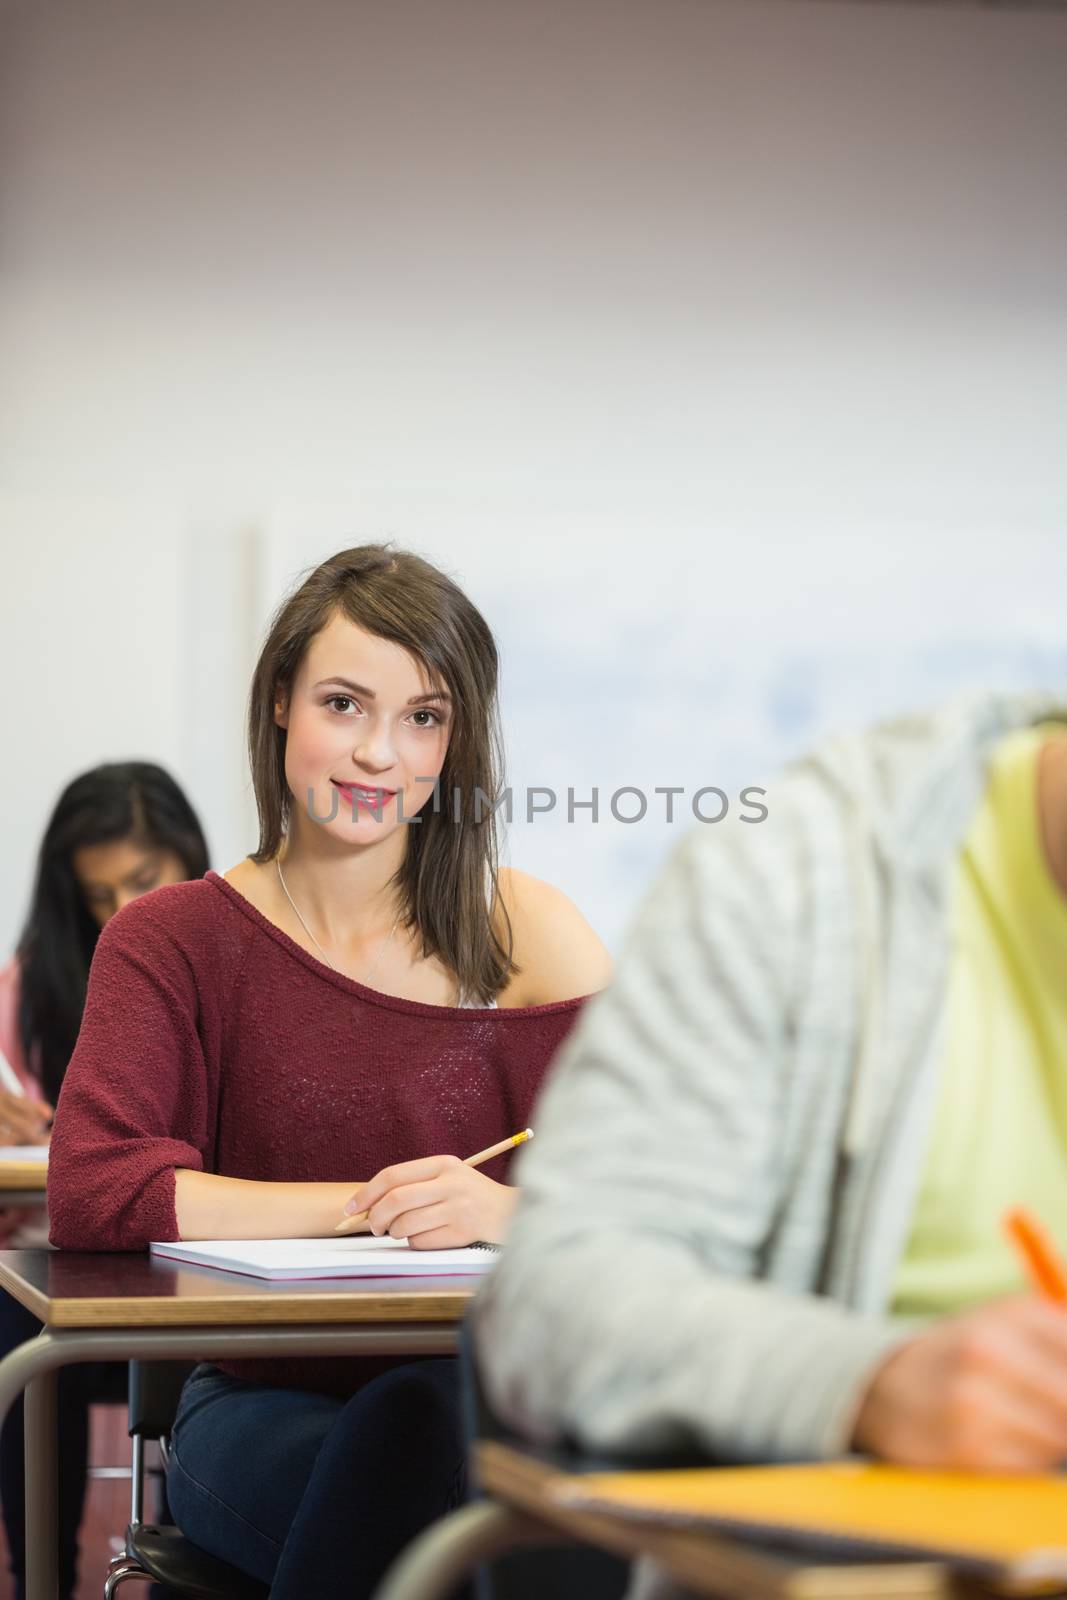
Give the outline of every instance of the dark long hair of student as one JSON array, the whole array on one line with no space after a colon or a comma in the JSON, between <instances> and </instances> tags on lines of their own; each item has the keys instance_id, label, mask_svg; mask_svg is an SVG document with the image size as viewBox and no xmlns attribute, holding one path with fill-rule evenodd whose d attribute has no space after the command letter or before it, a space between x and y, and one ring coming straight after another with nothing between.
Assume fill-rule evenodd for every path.
<instances>
[{"instance_id":1,"label":"dark long hair of student","mask_svg":"<svg viewBox=\"0 0 1067 1600\"><path fill-rule=\"evenodd\" d=\"M201 878L208 869L208 850L198 818L176 781L162 767L144 761L101 765L73 779L60 795L42 838L30 906L17 949L20 970L19 1033L25 1058L39 1074L44 1094L54 1103L77 1038L85 1002L88 974L100 929L84 904L74 871L73 856L78 849L129 838L141 846L175 852L190 878Z\"/></svg>"},{"instance_id":2,"label":"dark long hair of student","mask_svg":"<svg viewBox=\"0 0 1067 1600\"><path fill-rule=\"evenodd\" d=\"M311 639L337 611L369 633L401 645L422 665L433 685L451 692L454 704L453 730L438 787L440 803L427 804L408 831L408 848L396 881L407 926L420 934L423 957L439 957L456 976L462 990L486 1004L517 969L512 958L509 920L495 896L498 855L495 807L500 797L502 745L497 702L498 654L492 632L476 607L448 576L418 555L383 544L369 544L342 551L320 564L282 604L272 620L253 678L249 706L250 759L260 827L259 847L250 859L262 863L276 858L288 823L291 798L285 775L285 732L274 722L273 707L278 688L290 688Z\"/></svg>"}]
</instances>

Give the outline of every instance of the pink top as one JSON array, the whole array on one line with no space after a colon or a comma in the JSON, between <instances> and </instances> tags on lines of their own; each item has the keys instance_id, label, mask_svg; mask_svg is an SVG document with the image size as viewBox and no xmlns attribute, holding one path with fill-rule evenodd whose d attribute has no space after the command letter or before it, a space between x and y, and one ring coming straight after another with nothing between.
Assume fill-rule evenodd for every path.
<instances>
[{"instance_id":1,"label":"pink top","mask_svg":"<svg viewBox=\"0 0 1067 1600\"><path fill-rule=\"evenodd\" d=\"M28 1069L19 1038L18 1022L21 976L18 958L14 956L0 971L0 1053L14 1072L25 1095L38 1099L42 1092L39 1080ZM0 1194L0 1246L5 1248L26 1247L43 1243L44 1206L39 1207L3 1209Z\"/></svg>"},{"instance_id":2,"label":"pink top","mask_svg":"<svg viewBox=\"0 0 1067 1600\"><path fill-rule=\"evenodd\" d=\"M53 1244L73 1250L140 1250L153 1240L177 1240L174 1169L205 1170L234 1177L279 1181L362 1181L390 1163L442 1152L465 1156L526 1125L549 1064L578 1016L582 1000L515 1009L461 1009L424 1004L380 994L332 970L307 953L215 872L202 879L163 888L134 900L107 924L96 947L81 1031L60 1095L51 1146L48 1197ZM326 1381L328 1363L270 1363L272 1380L352 1389L351 1365L339 1384ZM263 1379L263 1363L232 1363L227 1370ZM506 1156L483 1169L498 1180L507 1174Z\"/></svg>"},{"instance_id":3,"label":"pink top","mask_svg":"<svg viewBox=\"0 0 1067 1600\"><path fill-rule=\"evenodd\" d=\"M0 971L0 1052L18 1077L24 1093L29 1096L38 1097L41 1092L39 1081L29 1070L23 1054L18 1031L18 1011L20 992L20 968L18 959L13 957Z\"/></svg>"}]
</instances>

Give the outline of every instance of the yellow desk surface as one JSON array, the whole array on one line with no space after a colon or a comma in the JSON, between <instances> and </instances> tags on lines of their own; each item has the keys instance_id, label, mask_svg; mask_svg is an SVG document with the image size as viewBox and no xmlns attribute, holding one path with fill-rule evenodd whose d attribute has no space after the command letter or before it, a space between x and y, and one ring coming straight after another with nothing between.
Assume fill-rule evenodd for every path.
<instances>
[{"instance_id":1,"label":"yellow desk surface","mask_svg":"<svg viewBox=\"0 0 1067 1600\"><path fill-rule=\"evenodd\" d=\"M649 1556L661 1564L678 1583L695 1593L721 1600L950 1600L976 1600L993 1592L960 1576L942 1562L931 1560L833 1560L739 1539L725 1533L649 1524L566 1505L556 1494L561 1485L582 1485L583 1477L565 1471L524 1450L497 1442L482 1442L477 1451L479 1482L489 1496L581 1541L626 1557Z\"/></svg>"},{"instance_id":2,"label":"yellow desk surface","mask_svg":"<svg viewBox=\"0 0 1067 1600\"><path fill-rule=\"evenodd\" d=\"M47 1176L47 1162L0 1161L0 1205L2 1205L2 1196L4 1190L13 1191L40 1190L43 1199Z\"/></svg>"}]
</instances>

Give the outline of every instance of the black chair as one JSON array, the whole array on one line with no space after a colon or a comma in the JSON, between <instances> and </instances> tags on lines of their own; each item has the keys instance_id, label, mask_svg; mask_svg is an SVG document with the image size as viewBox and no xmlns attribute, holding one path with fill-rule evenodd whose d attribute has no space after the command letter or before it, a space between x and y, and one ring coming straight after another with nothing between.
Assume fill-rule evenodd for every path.
<instances>
[{"instance_id":1,"label":"black chair","mask_svg":"<svg viewBox=\"0 0 1067 1600\"><path fill-rule=\"evenodd\" d=\"M183 1383L192 1369L192 1363L131 1361L129 1365L129 1431L132 1441L131 1520L125 1532L125 1552L111 1560L104 1590L104 1600L111 1600L120 1585L130 1579L156 1583L185 1600L267 1600L270 1589L191 1543L176 1527L143 1522L146 1441L158 1440L165 1464L169 1437Z\"/></svg>"}]
</instances>

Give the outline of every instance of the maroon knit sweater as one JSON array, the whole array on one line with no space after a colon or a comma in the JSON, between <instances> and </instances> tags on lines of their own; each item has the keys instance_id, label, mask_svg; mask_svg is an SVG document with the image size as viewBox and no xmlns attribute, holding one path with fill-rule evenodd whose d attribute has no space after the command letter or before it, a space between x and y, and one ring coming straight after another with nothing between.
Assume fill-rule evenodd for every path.
<instances>
[{"instance_id":1,"label":"maroon knit sweater","mask_svg":"<svg viewBox=\"0 0 1067 1600\"><path fill-rule=\"evenodd\" d=\"M335 972L304 951L213 871L203 879L164 888L135 900L108 923L96 946L81 1031L59 1098L50 1153L48 1199L53 1245L72 1250L142 1250L151 1241L179 1238L174 1204L176 1167L272 1181L364 1181L387 1164L433 1154L467 1155L527 1125L547 1067L580 1012L581 1000L515 1009L454 1009L385 996ZM359 1379L351 1364L271 1362L226 1364L240 1375L319 1388L351 1390ZM483 1169L498 1181L507 1175L503 1156Z\"/></svg>"}]
</instances>

